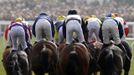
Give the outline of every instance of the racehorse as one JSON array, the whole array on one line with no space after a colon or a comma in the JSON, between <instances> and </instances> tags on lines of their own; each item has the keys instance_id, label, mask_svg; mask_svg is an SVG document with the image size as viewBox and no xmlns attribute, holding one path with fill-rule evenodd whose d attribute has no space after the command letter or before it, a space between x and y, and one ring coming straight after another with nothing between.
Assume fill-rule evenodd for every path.
<instances>
[{"instance_id":1,"label":"racehorse","mask_svg":"<svg viewBox=\"0 0 134 75\"><path fill-rule=\"evenodd\" d=\"M58 60L57 51L57 46L53 43L49 41L43 40L40 41L33 45L32 50L30 54L32 66L32 69L35 74L36 75L45 75L43 74L48 73L50 75L56 75L57 70L56 69L57 64Z\"/></svg>"},{"instance_id":2,"label":"racehorse","mask_svg":"<svg viewBox=\"0 0 134 75\"><path fill-rule=\"evenodd\" d=\"M107 47L102 49L102 53L101 51L99 58L98 63L100 67L100 74L103 75L121 75L123 67L123 57L124 59L123 51L118 47L112 44Z\"/></svg>"},{"instance_id":3,"label":"racehorse","mask_svg":"<svg viewBox=\"0 0 134 75\"><path fill-rule=\"evenodd\" d=\"M11 48L7 48L7 50L6 48L3 54L3 60L2 60L4 68L6 72L6 75L31 75L31 72L28 60L28 56L27 55L24 51L20 50L16 51L14 54L10 54L11 52Z\"/></svg>"},{"instance_id":4,"label":"racehorse","mask_svg":"<svg viewBox=\"0 0 134 75\"><path fill-rule=\"evenodd\" d=\"M80 43L73 43L69 45L63 44L61 45L63 46L58 46L62 48L59 48L59 50L60 51L59 54L59 72L60 74L58 75L88 75L89 63L90 60L89 55L88 49L82 44Z\"/></svg>"},{"instance_id":5,"label":"racehorse","mask_svg":"<svg viewBox=\"0 0 134 75\"><path fill-rule=\"evenodd\" d=\"M97 61L99 58L99 54L101 53L102 43L97 41L96 42L88 43L88 47L89 47L92 58L90 61L89 66L90 66L89 69L90 67L89 74L87 75L97 75L97 72L101 70L100 69L99 65Z\"/></svg>"},{"instance_id":6,"label":"racehorse","mask_svg":"<svg viewBox=\"0 0 134 75\"><path fill-rule=\"evenodd\" d=\"M132 49L130 47L127 42L123 41L122 42L122 43L124 46L126 50L128 57L125 57L124 62L124 66L123 67L124 71L124 75L129 75L129 72L131 64L132 53Z\"/></svg>"}]
</instances>

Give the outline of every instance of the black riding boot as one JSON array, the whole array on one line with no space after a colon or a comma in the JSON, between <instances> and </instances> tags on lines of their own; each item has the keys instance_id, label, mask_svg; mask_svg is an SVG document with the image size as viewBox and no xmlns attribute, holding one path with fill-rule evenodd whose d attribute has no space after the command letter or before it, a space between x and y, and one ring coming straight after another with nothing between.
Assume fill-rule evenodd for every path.
<instances>
[{"instance_id":1,"label":"black riding boot","mask_svg":"<svg viewBox=\"0 0 134 75\"><path fill-rule=\"evenodd\" d=\"M16 54L17 50L12 50L10 54L7 56L6 60L8 61L13 59L12 56L13 58ZM13 55L14 55L14 56L13 57Z\"/></svg>"},{"instance_id":2,"label":"black riding boot","mask_svg":"<svg viewBox=\"0 0 134 75\"><path fill-rule=\"evenodd\" d=\"M87 43L86 42L82 42L82 44L83 44L87 47L85 48L89 48Z\"/></svg>"},{"instance_id":3,"label":"black riding boot","mask_svg":"<svg viewBox=\"0 0 134 75\"><path fill-rule=\"evenodd\" d=\"M121 43L117 45L123 52L127 58L128 59L130 58L128 57L125 47L121 44L123 43Z\"/></svg>"},{"instance_id":4,"label":"black riding boot","mask_svg":"<svg viewBox=\"0 0 134 75\"><path fill-rule=\"evenodd\" d=\"M35 41L34 44L34 45L39 42Z\"/></svg>"},{"instance_id":5,"label":"black riding boot","mask_svg":"<svg viewBox=\"0 0 134 75\"><path fill-rule=\"evenodd\" d=\"M25 51L28 56L29 56L30 50L31 49L27 48L23 51Z\"/></svg>"},{"instance_id":6,"label":"black riding boot","mask_svg":"<svg viewBox=\"0 0 134 75\"><path fill-rule=\"evenodd\" d=\"M18 51L16 50L12 50L11 53L12 54L16 53Z\"/></svg>"},{"instance_id":7,"label":"black riding boot","mask_svg":"<svg viewBox=\"0 0 134 75\"><path fill-rule=\"evenodd\" d=\"M6 49L11 48L11 46L6 46Z\"/></svg>"}]
</instances>

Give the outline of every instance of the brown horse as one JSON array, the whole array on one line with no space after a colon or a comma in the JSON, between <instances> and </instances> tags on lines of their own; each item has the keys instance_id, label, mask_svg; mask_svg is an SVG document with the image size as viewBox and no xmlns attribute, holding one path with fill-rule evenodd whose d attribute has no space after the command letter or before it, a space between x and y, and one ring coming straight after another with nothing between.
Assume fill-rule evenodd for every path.
<instances>
[{"instance_id":1,"label":"brown horse","mask_svg":"<svg viewBox=\"0 0 134 75\"><path fill-rule=\"evenodd\" d=\"M123 67L123 60L124 56L122 50L118 47L112 44L108 46L109 47L104 48L100 54L99 58L98 63L101 69L100 70L101 75L121 75Z\"/></svg>"},{"instance_id":2,"label":"brown horse","mask_svg":"<svg viewBox=\"0 0 134 75\"><path fill-rule=\"evenodd\" d=\"M34 71L35 75L44 75L45 73L49 73L49 75L56 75L56 68L58 60L57 53L57 46L53 43L48 41L42 40L37 43L35 44L34 45L30 54L32 66L32 70Z\"/></svg>"},{"instance_id":3,"label":"brown horse","mask_svg":"<svg viewBox=\"0 0 134 75\"><path fill-rule=\"evenodd\" d=\"M89 61L90 60L89 55L88 49L82 44L80 43L73 43L69 45L61 44L63 45L58 47L60 47L59 50L60 51L59 54L59 70L60 74L58 75L88 75L88 71Z\"/></svg>"},{"instance_id":4,"label":"brown horse","mask_svg":"<svg viewBox=\"0 0 134 75\"><path fill-rule=\"evenodd\" d=\"M3 54L3 60L2 60L4 68L6 72L6 75L31 75L31 72L28 60L28 56L27 55L24 51L20 50L16 51L14 54L10 54L11 52L11 48L7 48L7 50L6 48Z\"/></svg>"}]
</instances>

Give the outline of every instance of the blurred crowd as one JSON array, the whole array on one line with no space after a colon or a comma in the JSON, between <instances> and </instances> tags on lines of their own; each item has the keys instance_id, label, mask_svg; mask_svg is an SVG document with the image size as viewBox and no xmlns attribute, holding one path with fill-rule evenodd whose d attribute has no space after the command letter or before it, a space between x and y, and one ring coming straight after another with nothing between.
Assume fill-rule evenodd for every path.
<instances>
[{"instance_id":1,"label":"blurred crowd","mask_svg":"<svg viewBox=\"0 0 134 75\"><path fill-rule=\"evenodd\" d=\"M84 2L77 2L77 0L70 0L73 2L66 2L63 0L59 1L55 0L6 0L8 1L4 1L0 2L0 20L9 20L13 18L18 17L20 16L25 18L27 20L33 20L37 14L38 15L41 12L45 12L49 15L55 18L56 17L59 15L66 15L69 9L73 9L71 8L78 10L79 14L83 16L91 15L95 15L101 18L105 16L107 14L111 12L116 12L121 14L125 19L125 20L130 21L134 21L134 6L129 4L129 3L120 4L116 2L114 1L116 0L111 1L110 3L106 3L102 5L101 6L98 2L94 2L90 4L83 0L79 0Z\"/></svg>"}]
</instances>

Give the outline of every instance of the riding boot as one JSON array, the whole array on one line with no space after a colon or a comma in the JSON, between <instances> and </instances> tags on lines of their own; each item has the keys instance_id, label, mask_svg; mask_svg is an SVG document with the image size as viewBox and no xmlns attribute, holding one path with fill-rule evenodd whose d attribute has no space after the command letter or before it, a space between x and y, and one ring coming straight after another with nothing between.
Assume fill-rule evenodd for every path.
<instances>
[{"instance_id":1,"label":"riding boot","mask_svg":"<svg viewBox=\"0 0 134 75\"><path fill-rule=\"evenodd\" d=\"M17 51L18 50L12 50L10 54L7 56L6 60L9 61L13 60L13 55L15 55Z\"/></svg>"},{"instance_id":2,"label":"riding boot","mask_svg":"<svg viewBox=\"0 0 134 75\"><path fill-rule=\"evenodd\" d=\"M11 48L10 46L6 46L6 49Z\"/></svg>"},{"instance_id":3,"label":"riding boot","mask_svg":"<svg viewBox=\"0 0 134 75\"><path fill-rule=\"evenodd\" d=\"M59 47L59 45L60 44L56 43L56 46Z\"/></svg>"},{"instance_id":4,"label":"riding boot","mask_svg":"<svg viewBox=\"0 0 134 75\"><path fill-rule=\"evenodd\" d=\"M16 54L17 50L12 50L10 54L8 55L7 60L9 60L11 56L14 56L12 55Z\"/></svg>"},{"instance_id":5,"label":"riding boot","mask_svg":"<svg viewBox=\"0 0 134 75\"><path fill-rule=\"evenodd\" d=\"M89 49L88 44L86 42L82 42L82 45L83 43L86 47L87 48Z\"/></svg>"},{"instance_id":6,"label":"riding boot","mask_svg":"<svg viewBox=\"0 0 134 75\"><path fill-rule=\"evenodd\" d=\"M27 45L30 49L32 46L33 45L29 42L27 42Z\"/></svg>"},{"instance_id":7,"label":"riding boot","mask_svg":"<svg viewBox=\"0 0 134 75\"><path fill-rule=\"evenodd\" d=\"M121 43L117 45L123 52L128 60L129 58L130 60L129 55L128 57L125 47L121 44L123 43Z\"/></svg>"},{"instance_id":8,"label":"riding boot","mask_svg":"<svg viewBox=\"0 0 134 75\"><path fill-rule=\"evenodd\" d=\"M34 45L39 42L35 41L34 44Z\"/></svg>"},{"instance_id":9,"label":"riding boot","mask_svg":"<svg viewBox=\"0 0 134 75\"><path fill-rule=\"evenodd\" d=\"M28 48L24 49L24 50L29 57L30 50L31 49Z\"/></svg>"}]
</instances>

